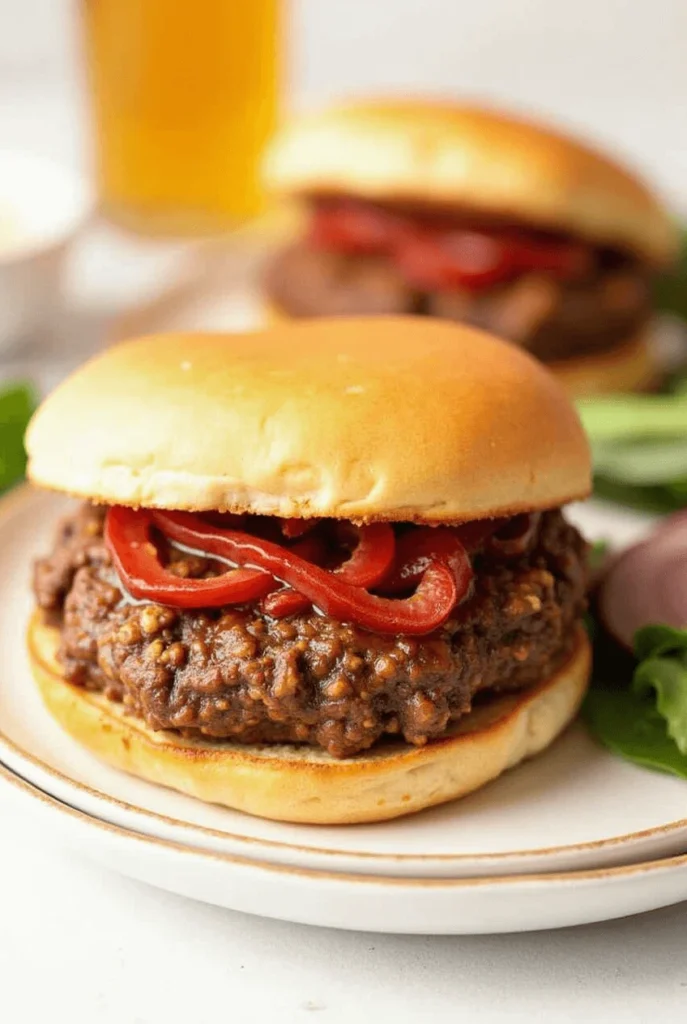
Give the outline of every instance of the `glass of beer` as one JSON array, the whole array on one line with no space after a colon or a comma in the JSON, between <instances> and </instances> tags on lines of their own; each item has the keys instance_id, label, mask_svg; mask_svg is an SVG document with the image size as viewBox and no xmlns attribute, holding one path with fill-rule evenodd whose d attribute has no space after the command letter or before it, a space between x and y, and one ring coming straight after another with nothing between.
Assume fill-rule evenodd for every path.
<instances>
[{"instance_id":1,"label":"glass of beer","mask_svg":"<svg viewBox=\"0 0 687 1024\"><path fill-rule=\"evenodd\" d=\"M280 19L282 0L82 0L84 36L95 133L95 171L102 208L114 220L142 233L207 234L230 229L258 215L263 208L259 170L263 147L275 126L279 93Z\"/></svg>"}]
</instances>

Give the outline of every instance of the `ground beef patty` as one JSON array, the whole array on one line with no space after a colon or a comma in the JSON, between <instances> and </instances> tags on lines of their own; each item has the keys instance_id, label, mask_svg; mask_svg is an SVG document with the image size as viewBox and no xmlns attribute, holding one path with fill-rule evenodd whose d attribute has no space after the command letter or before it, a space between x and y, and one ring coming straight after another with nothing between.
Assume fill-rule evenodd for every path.
<instances>
[{"instance_id":1,"label":"ground beef patty","mask_svg":"<svg viewBox=\"0 0 687 1024\"><path fill-rule=\"evenodd\" d=\"M266 289L273 300L292 317L423 313L480 327L522 345L539 359L550 362L607 350L629 339L647 323L650 313L650 288L647 274L631 262L614 259L607 265L596 265L588 275L577 281L561 282L541 272L526 273L510 281L479 290L458 289L426 293L408 284L389 259L383 256L367 257L315 250L303 242L279 252L267 272Z\"/></svg>"},{"instance_id":2,"label":"ground beef patty","mask_svg":"<svg viewBox=\"0 0 687 1024\"><path fill-rule=\"evenodd\" d=\"M573 637L573 627L583 611L586 579L584 542L558 511L544 514L529 553L514 560L492 555L475 556L475 591L441 632L430 637L383 637L311 612L278 622L265 617L254 608L229 608L213 611L181 611L157 605L125 602L102 539L102 512L84 505L61 524L52 554L36 564L34 585L38 603L60 623L62 634L60 657L68 679L123 703L152 728L179 730L183 735L225 738L248 743L294 741L319 745L338 758L366 749L385 734L397 734L418 745L443 734L449 724L468 712L477 691L523 688L547 676L567 656ZM208 561L173 551L169 562L180 575L197 577L209 573Z\"/></svg>"}]
</instances>

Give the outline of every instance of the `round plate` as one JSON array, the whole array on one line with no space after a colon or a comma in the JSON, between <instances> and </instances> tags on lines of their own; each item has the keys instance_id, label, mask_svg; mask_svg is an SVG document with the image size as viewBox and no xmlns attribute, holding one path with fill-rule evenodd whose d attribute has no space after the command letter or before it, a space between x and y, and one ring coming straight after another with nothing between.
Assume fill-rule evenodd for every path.
<instances>
[{"instance_id":1,"label":"round plate","mask_svg":"<svg viewBox=\"0 0 687 1024\"><path fill-rule=\"evenodd\" d=\"M143 835L99 821L54 799L0 766L0 778L12 804L37 818L43 835L54 834L71 849L119 873L184 896L234 910L306 924L362 931L414 934L478 934L532 931L598 922L664 907L687 899L687 856L626 867L564 874L495 877L487 879L436 879L398 878L304 870L203 851Z\"/></svg>"},{"instance_id":2,"label":"round plate","mask_svg":"<svg viewBox=\"0 0 687 1024\"><path fill-rule=\"evenodd\" d=\"M301 868L418 877L466 877L568 870L632 863L687 850L687 787L677 779L636 768L612 757L589 738L581 725L574 726L549 751L466 799L410 817L378 825L338 827L299 826L265 821L198 801L136 779L101 764L68 738L45 712L29 672L23 637L32 602L28 583L32 558L48 549L56 521L67 505L64 499L23 488L0 503L0 640L4 652L0 685L0 759L16 773L70 805L109 822L142 833L212 851ZM575 509L575 518L604 515L597 510ZM646 529L646 522L634 521L626 529Z\"/></svg>"}]
</instances>

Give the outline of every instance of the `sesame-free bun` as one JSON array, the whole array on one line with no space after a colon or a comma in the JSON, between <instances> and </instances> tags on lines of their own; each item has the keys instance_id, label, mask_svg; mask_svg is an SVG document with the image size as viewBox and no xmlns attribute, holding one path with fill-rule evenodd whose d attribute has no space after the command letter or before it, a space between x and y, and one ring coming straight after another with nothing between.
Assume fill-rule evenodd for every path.
<instances>
[{"instance_id":1,"label":"sesame-free bun","mask_svg":"<svg viewBox=\"0 0 687 1024\"><path fill-rule=\"evenodd\" d=\"M353 102L305 115L286 125L271 147L265 162L265 184L277 195L301 196L341 194L379 201L423 204L485 214L537 227L563 231L596 243L629 251L654 264L668 261L676 254L677 232L664 207L641 180L606 156L572 138L544 126L486 108L441 101L400 99Z\"/></svg>"},{"instance_id":2,"label":"sesame-free bun","mask_svg":"<svg viewBox=\"0 0 687 1024\"><path fill-rule=\"evenodd\" d=\"M157 335L121 344L94 358L59 386L35 414L27 433L30 479L38 484L108 504L196 510L211 509L295 517L327 516L357 520L449 522L555 507L590 492L589 447L577 416L559 385L543 366L515 347L476 330L428 318L380 317L299 321L254 334Z\"/></svg>"},{"instance_id":3,"label":"sesame-free bun","mask_svg":"<svg viewBox=\"0 0 687 1024\"><path fill-rule=\"evenodd\" d=\"M127 714L122 705L65 681L55 657L60 634L36 613L29 628L29 650L32 670L47 709L66 732L98 758L126 772L204 800L270 819L313 824L342 824L380 821L411 813L464 796L549 746L576 714L587 687L590 667L589 641L580 626L572 655L556 674L527 691L491 698L467 715L447 737L419 748L400 743L383 744L353 758L337 760L318 749L294 745L248 746L226 742L189 740L168 731L153 732L140 720Z\"/></svg>"}]
</instances>

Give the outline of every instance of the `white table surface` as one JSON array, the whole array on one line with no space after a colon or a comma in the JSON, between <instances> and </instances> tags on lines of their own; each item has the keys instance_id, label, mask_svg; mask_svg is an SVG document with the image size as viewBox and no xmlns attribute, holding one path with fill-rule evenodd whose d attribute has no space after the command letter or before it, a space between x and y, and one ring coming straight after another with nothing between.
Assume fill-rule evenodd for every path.
<instances>
[{"instance_id":1,"label":"white table surface","mask_svg":"<svg viewBox=\"0 0 687 1024\"><path fill-rule=\"evenodd\" d=\"M647 1022L683 1020L687 1003L687 962L683 953L687 931L687 904L629 920L552 933L470 938L424 938L338 933L257 919L190 902L119 877L54 848L51 840L9 811L0 788L0 1020L9 1024L49 1021L76 1024L200 1024L229 1020L238 1024L287 1024L297 1022L433 1021L528 1022ZM0 127L5 145L21 145L74 163L78 140L62 107L46 105L46 97L17 97L5 91L0 99Z\"/></svg>"}]
</instances>

